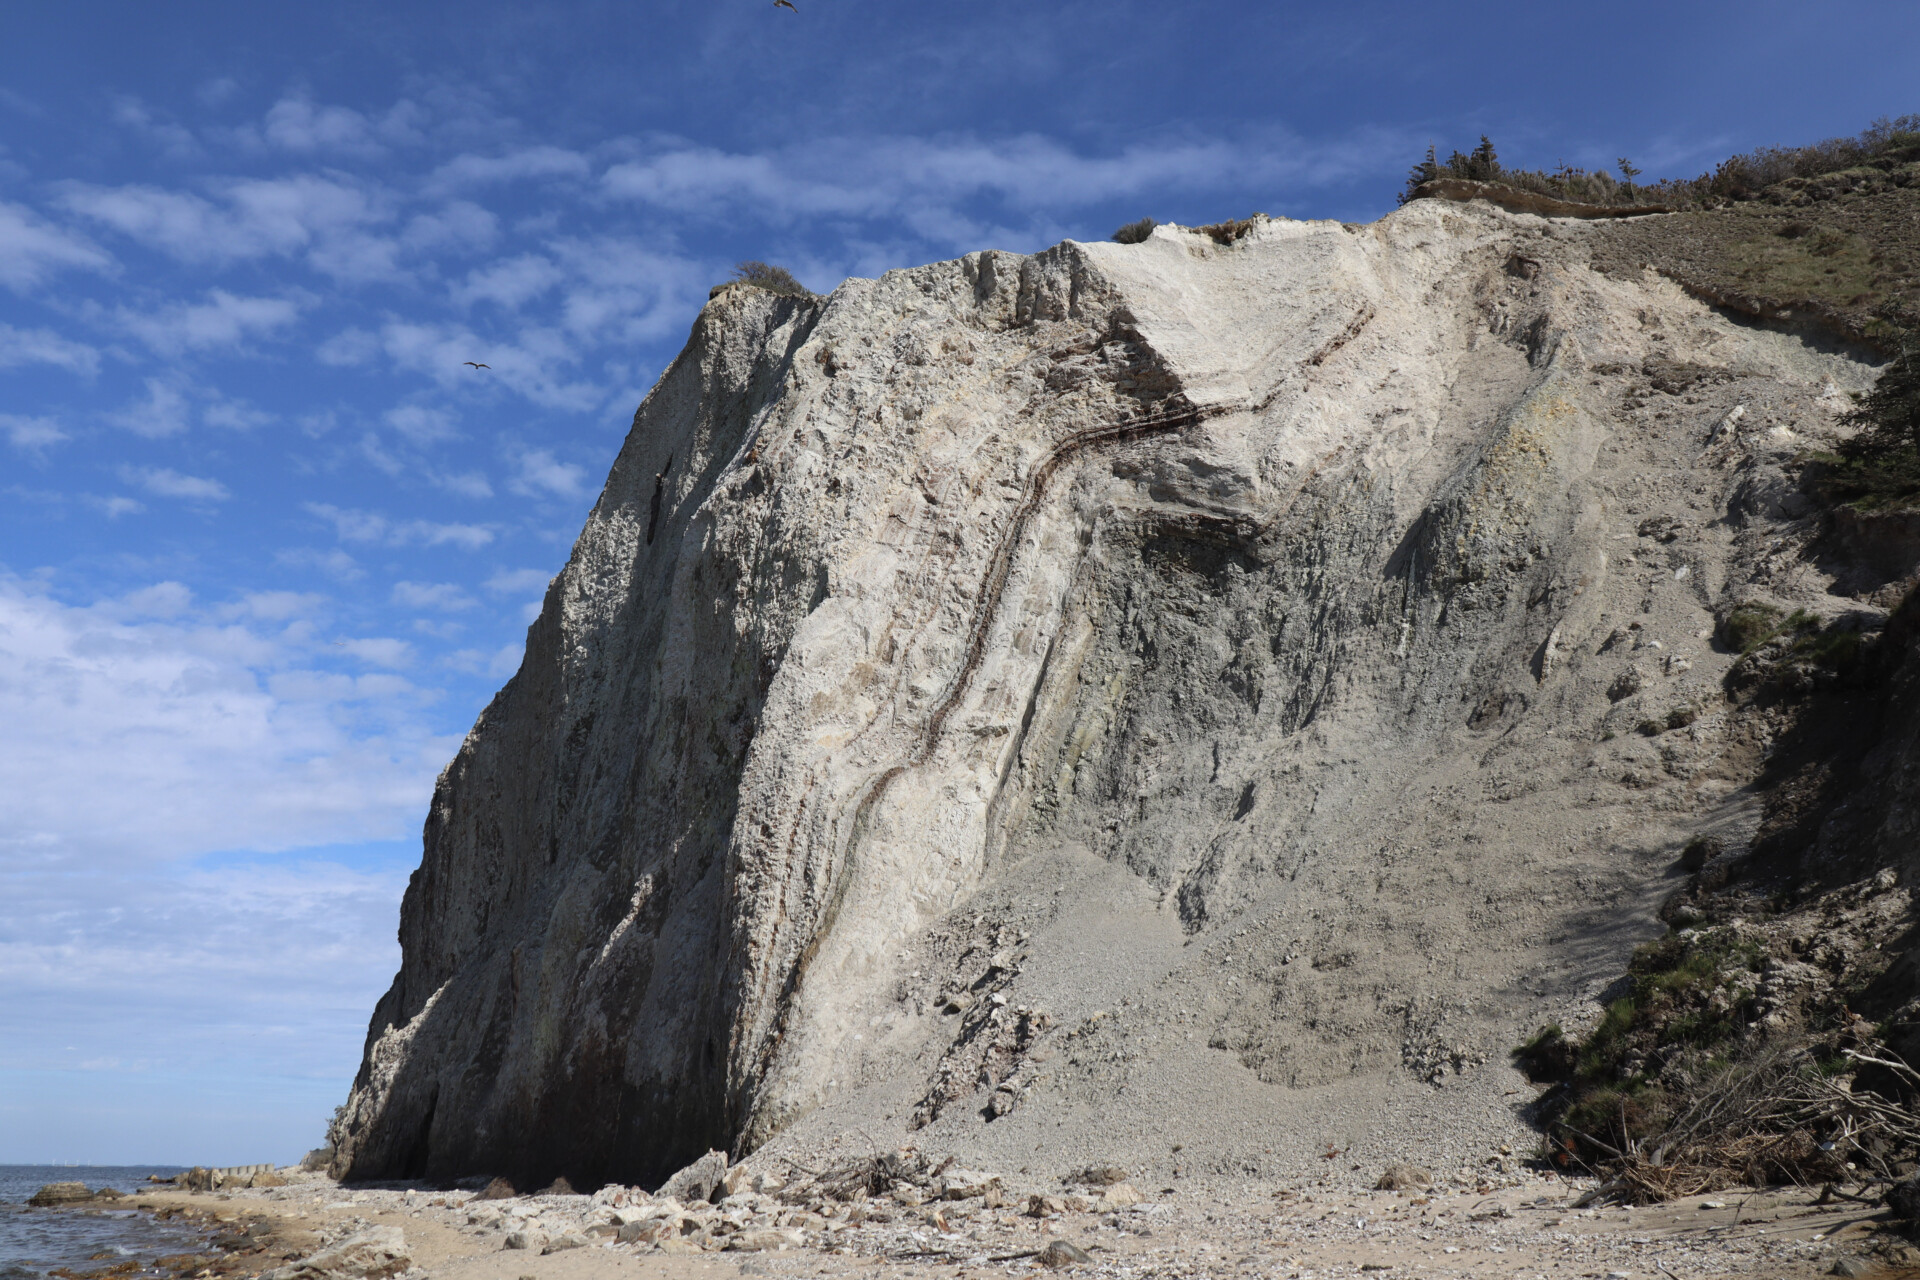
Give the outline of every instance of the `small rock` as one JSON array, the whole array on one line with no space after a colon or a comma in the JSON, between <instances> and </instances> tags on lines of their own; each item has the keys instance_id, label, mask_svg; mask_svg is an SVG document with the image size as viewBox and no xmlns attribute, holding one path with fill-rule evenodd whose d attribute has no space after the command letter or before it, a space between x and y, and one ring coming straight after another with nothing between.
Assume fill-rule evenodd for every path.
<instances>
[{"instance_id":1,"label":"small rock","mask_svg":"<svg viewBox=\"0 0 1920 1280\"><path fill-rule=\"evenodd\" d=\"M1110 1212L1128 1208L1141 1203L1144 1198L1141 1193L1129 1183L1121 1182L1108 1187L1099 1198L1096 1207L1097 1212Z\"/></svg>"},{"instance_id":2,"label":"small rock","mask_svg":"<svg viewBox=\"0 0 1920 1280\"><path fill-rule=\"evenodd\" d=\"M658 1217L647 1221L623 1225L617 1230L616 1239L622 1243L636 1243L647 1244L658 1243L674 1236L678 1230L674 1218Z\"/></svg>"},{"instance_id":3,"label":"small rock","mask_svg":"<svg viewBox=\"0 0 1920 1280\"><path fill-rule=\"evenodd\" d=\"M1060 1198L1067 1212L1082 1213L1094 1212L1098 1202L1094 1197L1081 1193L1070 1193Z\"/></svg>"},{"instance_id":4,"label":"small rock","mask_svg":"<svg viewBox=\"0 0 1920 1280\"><path fill-rule=\"evenodd\" d=\"M1872 1275L1878 1268L1863 1258L1855 1256L1843 1256L1834 1262L1827 1274L1855 1279Z\"/></svg>"},{"instance_id":5,"label":"small rock","mask_svg":"<svg viewBox=\"0 0 1920 1280\"><path fill-rule=\"evenodd\" d=\"M726 1247L729 1251L756 1252L782 1249L796 1246L803 1242L799 1232L767 1228L751 1228L737 1232L728 1239Z\"/></svg>"},{"instance_id":6,"label":"small rock","mask_svg":"<svg viewBox=\"0 0 1920 1280\"><path fill-rule=\"evenodd\" d=\"M937 1183L942 1198L949 1200L963 1200L983 1195L1000 1181L997 1176L979 1171L955 1168L943 1175Z\"/></svg>"},{"instance_id":7,"label":"small rock","mask_svg":"<svg viewBox=\"0 0 1920 1280\"><path fill-rule=\"evenodd\" d=\"M697 1235L670 1237L659 1242L659 1249L662 1253L673 1254L693 1254L705 1251L707 1237Z\"/></svg>"},{"instance_id":8,"label":"small rock","mask_svg":"<svg viewBox=\"0 0 1920 1280\"><path fill-rule=\"evenodd\" d=\"M542 1238L538 1232L522 1231L509 1232L504 1241L503 1248L510 1250L530 1250L542 1244Z\"/></svg>"},{"instance_id":9,"label":"small rock","mask_svg":"<svg viewBox=\"0 0 1920 1280\"><path fill-rule=\"evenodd\" d=\"M1066 1211L1064 1201L1058 1197L1036 1194L1029 1196L1026 1212L1028 1217L1043 1218L1060 1214Z\"/></svg>"},{"instance_id":10,"label":"small rock","mask_svg":"<svg viewBox=\"0 0 1920 1280\"><path fill-rule=\"evenodd\" d=\"M683 1202L710 1201L730 1167L725 1152L710 1150L696 1161L677 1172L664 1183L655 1195L664 1198L670 1198Z\"/></svg>"},{"instance_id":11,"label":"small rock","mask_svg":"<svg viewBox=\"0 0 1920 1280\"><path fill-rule=\"evenodd\" d=\"M1406 1162L1394 1162L1387 1166L1374 1186L1376 1190L1396 1191L1428 1187L1432 1184L1432 1174L1428 1170Z\"/></svg>"},{"instance_id":12,"label":"small rock","mask_svg":"<svg viewBox=\"0 0 1920 1280\"><path fill-rule=\"evenodd\" d=\"M286 1179L270 1168L254 1174L247 1185L256 1189L283 1187L288 1185Z\"/></svg>"},{"instance_id":13,"label":"small rock","mask_svg":"<svg viewBox=\"0 0 1920 1280\"><path fill-rule=\"evenodd\" d=\"M1126 1181L1129 1175L1127 1169L1114 1165L1100 1165L1083 1168L1067 1179L1072 1182L1093 1186L1108 1186Z\"/></svg>"},{"instance_id":14,"label":"small rock","mask_svg":"<svg viewBox=\"0 0 1920 1280\"><path fill-rule=\"evenodd\" d=\"M478 1201L489 1201L515 1198L518 1194L512 1184L503 1177L495 1177L473 1198Z\"/></svg>"},{"instance_id":15,"label":"small rock","mask_svg":"<svg viewBox=\"0 0 1920 1280\"><path fill-rule=\"evenodd\" d=\"M553 1182L536 1194L545 1195L573 1195L578 1194L567 1178L561 1176L555 1178Z\"/></svg>"},{"instance_id":16,"label":"small rock","mask_svg":"<svg viewBox=\"0 0 1920 1280\"><path fill-rule=\"evenodd\" d=\"M556 1253L583 1247L589 1243L585 1236L574 1233L568 1233L560 1236L545 1244L541 1251L543 1255Z\"/></svg>"},{"instance_id":17,"label":"small rock","mask_svg":"<svg viewBox=\"0 0 1920 1280\"><path fill-rule=\"evenodd\" d=\"M906 1182L897 1182L892 1187L891 1194L894 1200L901 1205L907 1207L915 1207L923 1203L925 1199L924 1193L914 1184Z\"/></svg>"},{"instance_id":18,"label":"small rock","mask_svg":"<svg viewBox=\"0 0 1920 1280\"><path fill-rule=\"evenodd\" d=\"M1055 1269L1088 1264L1093 1261L1090 1254L1070 1242L1060 1239L1052 1240L1036 1255L1036 1259L1041 1265Z\"/></svg>"},{"instance_id":19,"label":"small rock","mask_svg":"<svg viewBox=\"0 0 1920 1280\"><path fill-rule=\"evenodd\" d=\"M43 1185L28 1201L31 1206L46 1207L83 1202L93 1198L93 1194L83 1182L62 1182Z\"/></svg>"}]
</instances>

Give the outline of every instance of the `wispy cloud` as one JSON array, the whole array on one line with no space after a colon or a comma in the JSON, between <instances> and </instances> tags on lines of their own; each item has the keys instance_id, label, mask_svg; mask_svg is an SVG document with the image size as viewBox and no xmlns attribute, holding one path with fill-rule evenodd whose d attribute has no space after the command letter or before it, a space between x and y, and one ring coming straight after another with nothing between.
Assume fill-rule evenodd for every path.
<instances>
[{"instance_id":1,"label":"wispy cloud","mask_svg":"<svg viewBox=\"0 0 1920 1280\"><path fill-rule=\"evenodd\" d=\"M101 867L229 848L272 850L317 843L400 835L412 827L451 741L427 731L414 704L388 693L370 703L339 682L295 693L275 682L301 671L304 651L271 632L201 610L183 585L170 582L87 606L67 605L15 579L0 580L0 718L12 728L0 743L0 792L9 796L9 819L0 843L9 860L93 857Z\"/></svg>"},{"instance_id":2,"label":"wispy cloud","mask_svg":"<svg viewBox=\"0 0 1920 1280\"><path fill-rule=\"evenodd\" d=\"M238 347L250 339L267 336L290 327L298 320L303 302L294 298L237 296L217 287L208 291L203 302L170 304L152 312L136 312L122 306L115 311L115 323L159 355L173 357L188 351Z\"/></svg>"},{"instance_id":3,"label":"wispy cloud","mask_svg":"<svg viewBox=\"0 0 1920 1280\"><path fill-rule=\"evenodd\" d=\"M105 251L77 232L53 225L26 207L0 200L0 284L21 293L36 287L63 270L75 269L102 272L114 267L114 260Z\"/></svg>"},{"instance_id":4,"label":"wispy cloud","mask_svg":"<svg viewBox=\"0 0 1920 1280\"><path fill-rule=\"evenodd\" d=\"M401 581L395 583L392 592L393 602L409 609L425 609L446 612L457 612L473 608L478 603L458 585L449 583L428 583Z\"/></svg>"},{"instance_id":5,"label":"wispy cloud","mask_svg":"<svg viewBox=\"0 0 1920 1280\"><path fill-rule=\"evenodd\" d=\"M379 514L321 503L306 503L304 508L312 514L333 524L341 541L397 546L413 544L431 546L452 545L468 550L478 550L494 540L494 531L486 526L460 523L440 523L422 520L395 521Z\"/></svg>"},{"instance_id":6,"label":"wispy cloud","mask_svg":"<svg viewBox=\"0 0 1920 1280\"><path fill-rule=\"evenodd\" d=\"M587 486L585 468L574 464L559 462L549 450L535 449L522 452L516 460L516 473L509 485L517 492L529 496L576 498L585 494Z\"/></svg>"},{"instance_id":7,"label":"wispy cloud","mask_svg":"<svg viewBox=\"0 0 1920 1280\"><path fill-rule=\"evenodd\" d=\"M231 495L226 486L217 480L184 474L169 468L143 468L122 466L119 473L124 482L136 485L157 496L199 502L217 502L227 500Z\"/></svg>"},{"instance_id":8,"label":"wispy cloud","mask_svg":"<svg viewBox=\"0 0 1920 1280\"><path fill-rule=\"evenodd\" d=\"M105 415L108 422L139 435L151 438L161 438L178 434L188 429L190 408L187 396L180 387L163 378L151 377L144 380L146 395L117 411Z\"/></svg>"},{"instance_id":9,"label":"wispy cloud","mask_svg":"<svg viewBox=\"0 0 1920 1280\"><path fill-rule=\"evenodd\" d=\"M0 369L21 367L32 364L43 364L65 368L72 372L91 376L98 372L101 354L92 346L72 340L46 328L24 329L0 323Z\"/></svg>"},{"instance_id":10,"label":"wispy cloud","mask_svg":"<svg viewBox=\"0 0 1920 1280\"><path fill-rule=\"evenodd\" d=\"M483 585L489 591L502 594L519 594L531 591L544 591L553 575L549 571L534 569L500 570L487 579Z\"/></svg>"},{"instance_id":11,"label":"wispy cloud","mask_svg":"<svg viewBox=\"0 0 1920 1280\"><path fill-rule=\"evenodd\" d=\"M4 433L10 446L23 452L40 455L52 446L70 438L52 418L0 414L0 433Z\"/></svg>"}]
</instances>

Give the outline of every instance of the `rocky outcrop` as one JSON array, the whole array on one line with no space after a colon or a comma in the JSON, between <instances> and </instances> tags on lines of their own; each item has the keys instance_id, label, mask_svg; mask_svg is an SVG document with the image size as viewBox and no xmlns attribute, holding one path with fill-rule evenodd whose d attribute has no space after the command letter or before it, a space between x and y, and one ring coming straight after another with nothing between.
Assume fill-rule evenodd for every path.
<instances>
[{"instance_id":1,"label":"rocky outcrop","mask_svg":"<svg viewBox=\"0 0 1920 1280\"><path fill-rule=\"evenodd\" d=\"M506 1173L518 1184L659 1181L703 1152L822 1141L844 1129L940 1142L984 1167L1120 1159L1156 1178L1199 1159L1218 1172L1306 1164L1337 1143L1358 1162L1387 1122L1410 1120L1387 1150L1432 1161L1515 1125L1504 1052L1551 1007L1583 998L1649 930L1674 852L1703 825L1739 834L1759 756L1711 710L1732 656L1706 638L1730 594L1819 603L1827 583L1797 550L1814 532L1784 508L1742 509L1872 374L1861 360L1717 315L1655 275L1624 281L1588 269L1587 225L1421 200L1370 226L1262 221L1230 245L1172 226L1135 245L1069 243L1031 257L985 252L800 299L731 288L706 304L685 350L642 404L602 496L528 635L526 658L440 778L402 913L403 968L373 1016L365 1061L331 1141L345 1177ZM1659 741L1631 728L1695 710Z\"/></svg>"}]
</instances>

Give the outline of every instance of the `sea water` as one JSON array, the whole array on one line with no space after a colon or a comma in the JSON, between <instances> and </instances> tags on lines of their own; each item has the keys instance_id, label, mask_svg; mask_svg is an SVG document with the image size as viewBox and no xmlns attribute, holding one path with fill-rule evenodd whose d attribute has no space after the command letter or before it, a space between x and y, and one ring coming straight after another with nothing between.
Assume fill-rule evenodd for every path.
<instances>
[{"instance_id":1,"label":"sea water","mask_svg":"<svg viewBox=\"0 0 1920 1280\"><path fill-rule=\"evenodd\" d=\"M207 1244L207 1231L182 1222L162 1222L132 1209L130 1201L114 1202L119 1208L89 1205L60 1208L31 1208L25 1203L43 1184L82 1181L93 1191L107 1186L128 1193L150 1188L148 1174L170 1177L181 1171L178 1167L0 1165L0 1280L42 1280L55 1266L93 1271L133 1257L145 1263L162 1256L200 1250Z\"/></svg>"}]
</instances>

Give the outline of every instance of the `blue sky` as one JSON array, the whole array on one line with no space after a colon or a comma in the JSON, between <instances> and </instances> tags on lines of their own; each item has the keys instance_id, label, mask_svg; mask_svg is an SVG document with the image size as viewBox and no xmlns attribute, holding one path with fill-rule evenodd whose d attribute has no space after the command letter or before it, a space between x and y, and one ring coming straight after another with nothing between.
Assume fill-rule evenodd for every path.
<instances>
[{"instance_id":1,"label":"blue sky","mask_svg":"<svg viewBox=\"0 0 1920 1280\"><path fill-rule=\"evenodd\" d=\"M1428 143L1465 148L1489 132L1509 163L1607 165L1626 154L1651 176L1694 174L1730 151L1855 132L1876 116L1920 110L1920 9L1910 4L1478 4L889 3L800 0L797 15L763 2L508 5L445 3L11 5L0 63L0 1162L290 1160L314 1143L353 1073L370 1007L396 967L395 917L433 777L519 656L524 628L594 497L640 397L677 350L708 289L744 257L786 263L812 288L990 247L1022 251L1105 234L1139 215L1192 223L1247 214L1373 219Z\"/></svg>"}]
</instances>

